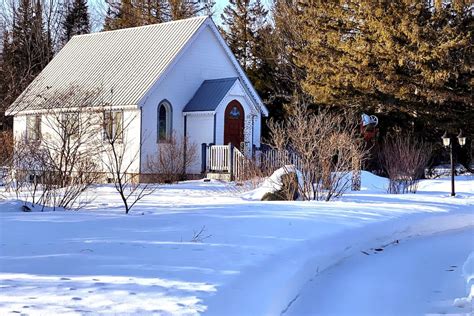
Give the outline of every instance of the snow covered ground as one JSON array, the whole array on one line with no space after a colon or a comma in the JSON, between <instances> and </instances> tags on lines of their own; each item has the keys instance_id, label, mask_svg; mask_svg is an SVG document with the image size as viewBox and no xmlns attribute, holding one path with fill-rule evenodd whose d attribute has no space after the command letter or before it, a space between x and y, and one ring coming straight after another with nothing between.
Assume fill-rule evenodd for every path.
<instances>
[{"instance_id":1,"label":"snow covered ground","mask_svg":"<svg viewBox=\"0 0 474 316\"><path fill-rule=\"evenodd\" d=\"M361 252L328 269L309 281L302 289L297 298L288 310L287 315L430 315L469 313L473 311L471 303L453 304L456 299L464 297L471 291L466 288L466 281L463 276L463 266L473 248L474 238L474 229L468 229L458 232L452 232L395 243L383 250Z\"/></svg>"},{"instance_id":2,"label":"snow covered ground","mask_svg":"<svg viewBox=\"0 0 474 316\"><path fill-rule=\"evenodd\" d=\"M21 203L10 199L0 200L0 313L55 314L119 313L156 314L265 315L301 315L324 307L335 311L344 303L357 307L353 301L360 302L360 310L369 303L377 281L400 291L419 294L419 300L412 297L405 304L420 305L425 313L450 312L468 313L472 306L455 307L450 300L467 296L469 284L460 267L474 249L472 238L474 226L474 176L457 177L457 197L449 197L450 179L425 180L421 184L418 194L398 195L385 194L386 179L364 173L362 179L363 190L345 195L341 200L333 202L263 202L251 200L252 193L239 193L226 183L191 181L174 185L162 186L127 215L123 211L118 197L110 186L98 186L90 192L96 195L96 200L80 212L66 212L24 213L19 211ZM324 291L324 306L315 305L315 295L331 281L331 291ZM449 274L455 280L444 287L435 286L436 280ZM404 304L405 295L387 299L387 309L394 304ZM400 264L400 276L387 271ZM362 277L372 270L375 276ZM194 236L204 227L204 232L198 237ZM383 306L376 311L388 311ZM446 271L452 264L454 271ZM343 274L348 278L345 285Z\"/></svg>"}]
</instances>

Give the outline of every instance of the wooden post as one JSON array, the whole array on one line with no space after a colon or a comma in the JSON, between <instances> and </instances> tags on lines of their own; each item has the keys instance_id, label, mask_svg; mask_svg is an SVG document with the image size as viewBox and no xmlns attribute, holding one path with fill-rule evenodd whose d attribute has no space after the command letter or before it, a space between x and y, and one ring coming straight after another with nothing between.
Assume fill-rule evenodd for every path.
<instances>
[{"instance_id":1,"label":"wooden post","mask_svg":"<svg viewBox=\"0 0 474 316\"><path fill-rule=\"evenodd\" d=\"M234 144L230 143L228 145L228 152L229 158L228 163L229 167L230 181L234 180L233 179L233 145Z\"/></svg>"},{"instance_id":2,"label":"wooden post","mask_svg":"<svg viewBox=\"0 0 474 316\"><path fill-rule=\"evenodd\" d=\"M206 143L202 143L201 146L201 172L204 174L206 172L207 168L207 156L206 158L207 150L207 145Z\"/></svg>"}]
</instances>

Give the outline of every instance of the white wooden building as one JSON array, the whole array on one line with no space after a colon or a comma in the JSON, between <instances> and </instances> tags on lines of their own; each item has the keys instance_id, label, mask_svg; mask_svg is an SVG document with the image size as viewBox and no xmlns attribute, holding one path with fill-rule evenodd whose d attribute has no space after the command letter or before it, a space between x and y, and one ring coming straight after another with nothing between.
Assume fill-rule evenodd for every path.
<instances>
[{"instance_id":1,"label":"white wooden building","mask_svg":"<svg viewBox=\"0 0 474 316\"><path fill-rule=\"evenodd\" d=\"M212 19L208 17L198 17L188 19L147 26L75 36L65 46L40 74L18 100L9 107L7 114L14 116L14 134L16 138L35 134L26 130L34 127L26 122L34 120L41 127L41 117L45 112L38 100L39 96L43 99L59 91L74 87L86 90L101 90L97 100L97 112L105 104L113 111L121 112L120 119L130 118L134 121L126 132L132 144L130 151L139 151L139 158L133 164L133 173L146 173L145 166L146 157L156 155L160 147L166 143L172 133L185 137L199 147L197 160L186 170L188 174L200 174L203 170L201 144L223 145L230 143L239 148L245 147L245 151L260 146L262 116L267 116L268 112L254 88L219 32ZM57 108L62 111L67 109Z\"/></svg>"}]
</instances>

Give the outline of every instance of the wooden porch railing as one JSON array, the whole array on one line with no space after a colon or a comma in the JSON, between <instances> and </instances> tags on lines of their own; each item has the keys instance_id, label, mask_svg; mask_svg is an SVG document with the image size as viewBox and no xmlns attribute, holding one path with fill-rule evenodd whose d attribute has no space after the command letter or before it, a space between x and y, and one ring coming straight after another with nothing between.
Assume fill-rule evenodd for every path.
<instances>
[{"instance_id":1,"label":"wooden porch railing","mask_svg":"<svg viewBox=\"0 0 474 316\"><path fill-rule=\"evenodd\" d=\"M246 158L245 155L231 144L227 145L211 145L202 144L202 152L203 156L202 167L203 172L229 173L232 179L240 179L241 174L244 172Z\"/></svg>"},{"instance_id":2,"label":"wooden porch railing","mask_svg":"<svg viewBox=\"0 0 474 316\"><path fill-rule=\"evenodd\" d=\"M230 174L232 180L243 180L247 168L251 167L250 164L253 163L258 167L273 171L285 165L294 165L298 169L302 168L301 161L296 153L293 153L289 151L278 151L273 149L269 149L265 151L255 150L252 151L252 157L245 157L247 156L231 144L227 145L222 145L202 144L202 153L203 157L202 166L202 172L226 173Z\"/></svg>"},{"instance_id":3,"label":"wooden porch railing","mask_svg":"<svg viewBox=\"0 0 474 316\"><path fill-rule=\"evenodd\" d=\"M225 145L212 145L207 147L207 170L213 172L230 172L230 166L231 146Z\"/></svg>"},{"instance_id":4,"label":"wooden porch railing","mask_svg":"<svg viewBox=\"0 0 474 316\"><path fill-rule=\"evenodd\" d=\"M234 147L233 152L232 174L232 175L234 179L238 181L243 180L242 177L243 176L245 172L245 168L247 168L247 159L242 152L237 149L235 148Z\"/></svg>"}]
</instances>

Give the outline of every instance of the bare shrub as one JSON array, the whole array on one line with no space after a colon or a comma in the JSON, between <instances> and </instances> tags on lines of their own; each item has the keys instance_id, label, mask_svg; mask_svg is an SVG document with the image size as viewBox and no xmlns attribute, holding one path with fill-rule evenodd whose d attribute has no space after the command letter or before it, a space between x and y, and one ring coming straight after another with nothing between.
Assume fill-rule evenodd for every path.
<instances>
[{"instance_id":1,"label":"bare shrub","mask_svg":"<svg viewBox=\"0 0 474 316\"><path fill-rule=\"evenodd\" d=\"M14 192L17 199L19 199L27 203L35 204L41 202L46 194L45 189L41 188L41 194L40 191L40 186L42 186L42 181L41 177L46 169L46 161L42 148L41 150L39 142L29 142L22 138L15 141L13 155L8 168L10 171L8 179L6 179L5 184L6 190Z\"/></svg>"},{"instance_id":2,"label":"bare shrub","mask_svg":"<svg viewBox=\"0 0 474 316\"><path fill-rule=\"evenodd\" d=\"M146 164L147 170L152 181L159 183L174 183L185 179L186 175L186 169L196 162L197 154L197 145L194 143L190 143L188 139L183 136L179 137L173 132L168 141L159 143L156 155L151 155L147 156Z\"/></svg>"},{"instance_id":3,"label":"bare shrub","mask_svg":"<svg viewBox=\"0 0 474 316\"><path fill-rule=\"evenodd\" d=\"M100 139L100 123L97 113L88 112L89 99L92 95L83 94L79 96L69 93L68 98L76 104L74 112L60 112L51 110L43 116L44 120L44 133L41 141L43 152L46 157L47 171L44 184L52 187L49 204L65 208L71 208L78 200L82 193L99 180L99 156L101 152Z\"/></svg>"},{"instance_id":4,"label":"bare shrub","mask_svg":"<svg viewBox=\"0 0 474 316\"><path fill-rule=\"evenodd\" d=\"M301 197L306 200L324 200L328 201L341 195L351 187L351 172L361 172L353 169L360 167L360 162L368 155L363 147L361 139L358 135L358 130L356 124L347 123L344 116L322 110L318 113L313 113L304 105L299 105L285 122L277 122L270 120L268 125L270 130L270 144L273 148L277 161L278 167L293 166L300 171L302 180L299 184L299 192Z\"/></svg>"},{"instance_id":5,"label":"bare shrub","mask_svg":"<svg viewBox=\"0 0 474 316\"><path fill-rule=\"evenodd\" d=\"M26 202L37 203L43 206L58 207L68 209L80 207L88 201L81 198L82 193L98 180L98 157L100 150L98 134L101 130L97 115L89 110L95 103L99 91L84 91L75 87L51 94L37 96L35 106L39 111L34 115L38 120L34 131L30 131L27 123L27 132L16 140L11 167L13 171L10 183L10 189L14 189L18 197L22 193ZM35 137L31 137L30 132Z\"/></svg>"},{"instance_id":6,"label":"bare shrub","mask_svg":"<svg viewBox=\"0 0 474 316\"><path fill-rule=\"evenodd\" d=\"M432 151L432 147L428 144L412 135L400 135L390 136L386 138L380 153L380 157L381 163L387 174L389 179L388 193L400 194L401 193L416 193L418 186L419 180L423 177L425 168L430 160Z\"/></svg>"}]
</instances>

